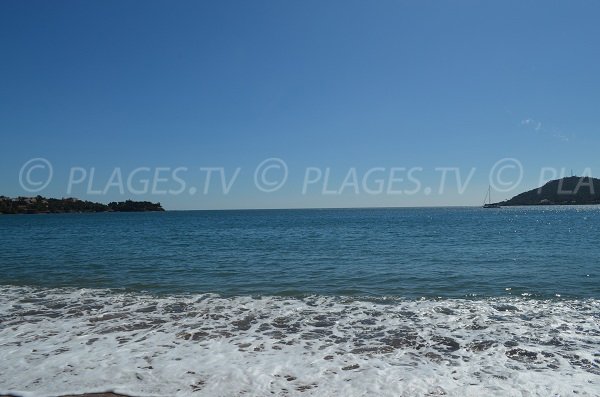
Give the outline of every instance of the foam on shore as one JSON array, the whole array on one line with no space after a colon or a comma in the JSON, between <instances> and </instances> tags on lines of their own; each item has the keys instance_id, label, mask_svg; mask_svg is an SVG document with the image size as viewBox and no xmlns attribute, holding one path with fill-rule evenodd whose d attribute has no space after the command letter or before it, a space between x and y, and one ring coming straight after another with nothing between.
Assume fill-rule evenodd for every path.
<instances>
[{"instance_id":1,"label":"foam on shore","mask_svg":"<svg viewBox=\"0 0 600 397\"><path fill-rule=\"evenodd\" d=\"M129 395L156 396L313 395L446 396L517 395L521 396L596 395L600 389L600 300L537 300L522 298L419 300L386 299L372 300L315 296L300 299L276 297L223 297L208 295L160 297L100 290L37 289L21 287L0 287L0 392L34 397L110 390Z\"/></svg>"}]
</instances>

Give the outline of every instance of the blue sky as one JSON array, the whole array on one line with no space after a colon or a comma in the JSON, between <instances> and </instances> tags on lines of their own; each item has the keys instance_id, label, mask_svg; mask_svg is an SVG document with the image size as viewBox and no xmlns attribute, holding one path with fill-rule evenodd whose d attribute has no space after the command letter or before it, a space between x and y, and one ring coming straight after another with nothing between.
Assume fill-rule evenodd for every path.
<instances>
[{"instance_id":1,"label":"blue sky","mask_svg":"<svg viewBox=\"0 0 600 397\"><path fill-rule=\"evenodd\" d=\"M600 175L597 153L600 146L600 47L599 2L590 1L488 1L308 1L140 2L124 1L20 2L0 2L0 195L30 195L19 184L19 170L28 159L42 157L53 163L53 179L40 195L64 197L71 167L96 168L94 185L105 186L116 166L126 175L138 167L187 167L185 194L122 194L115 188L102 195L89 195L83 183L71 195L102 202L129 198L161 201L169 209L454 205L480 205L487 189L489 169L501 158L517 158L524 166L524 179L512 192L494 192L495 198L508 198L522 190L538 186L541 167L562 167L580 173L588 167ZM421 192L409 195L367 194L348 189L337 195L323 195L319 182L301 194L306 167L330 167L333 185L341 186L348 169L355 167L359 176L372 167L420 167ZM288 165L289 177L282 189L269 194L256 189L253 182L254 169L264 158L279 157ZM228 195L211 188L208 194L189 194L189 188L200 190L204 180L199 167L223 167L227 177L242 169ZM477 170L463 195L451 187L439 195L437 167L460 167L464 180L474 166ZM435 193L424 194L425 186Z\"/></svg>"}]
</instances>

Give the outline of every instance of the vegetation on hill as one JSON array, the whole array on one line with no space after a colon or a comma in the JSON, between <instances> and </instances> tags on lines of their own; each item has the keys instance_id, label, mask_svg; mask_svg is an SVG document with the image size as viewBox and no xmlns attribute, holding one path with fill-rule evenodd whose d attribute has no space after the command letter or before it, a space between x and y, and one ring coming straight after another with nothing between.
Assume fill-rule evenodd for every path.
<instances>
[{"instance_id":1,"label":"vegetation on hill","mask_svg":"<svg viewBox=\"0 0 600 397\"><path fill-rule=\"evenodd\" d=\"M129 200L122 202L112 202L107 205L105 204L71 198L66 198L58 199L41 197L43 196L8 198L10 197L0 196L0 213L5 214L23 214L46 213L80 213L103 212L135 212L158 211L165 211L159 203L153 203L146 201L133 201Z\"/></svg>"},{"instance_id":2,"label":"vegetation on hill","mask_svg":"<svg viewBox=\"0 0 600 397\"><path fill-rule=\"evenodd\" d=\"M600 204L600 179L588 177L579 177L575 176L551 181L539 188L522 193L506 201L498 203L503 206L517 206L540 205L587 205Z\"/></svg>"}]
</instances>

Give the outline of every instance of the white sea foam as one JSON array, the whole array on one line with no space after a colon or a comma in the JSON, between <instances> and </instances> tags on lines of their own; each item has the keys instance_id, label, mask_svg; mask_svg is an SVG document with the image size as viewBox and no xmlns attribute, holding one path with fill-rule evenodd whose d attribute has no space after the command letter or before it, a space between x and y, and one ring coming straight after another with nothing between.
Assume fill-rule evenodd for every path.
<instances>
[{"instance_id":1,"label":"white sea foam","mask_svg":"<svg viewBox=\"0 0 600 397\"><path fill-rule=\"evenodd\" d=\"M521 298L466 300L409 300L383 299L374 301L327 297L288 298L274 297L241 297L227 298L211 295L161 297L96 290L73 290L2 287L0 291L0 392L28 396L50 396L70 393L112 391L139 396L332 395L425 396L565 396L570 395L591 396L600 394L600 300L536 300Z\"/></svg>"}]
</instances>

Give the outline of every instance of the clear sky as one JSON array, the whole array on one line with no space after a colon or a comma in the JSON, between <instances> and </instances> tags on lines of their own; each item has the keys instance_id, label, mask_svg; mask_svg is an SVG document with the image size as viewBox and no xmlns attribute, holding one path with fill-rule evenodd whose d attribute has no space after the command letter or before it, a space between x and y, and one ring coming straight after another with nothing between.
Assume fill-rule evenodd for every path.
<instances>
[{"instance_id":1,"label":"clear sky","mask_svg":"<svg viewBox=\"0 0 600 397\"><path fill-rule=\"evenodd\" d=\"M517 158L524 166L524 178L514 191L493 193L498 200L539 185L541 167L562 167L580 174L587 167L600 175L598 152L600 144L600 3L596 1L315 1L38 1L2 1L0 9L0 195L31 195L20 185L19 170L30 158L45 157L53 166L53 179L39 195L65 197L72 166L95 171L94 188L102 190L117 166L125 177L138 167L188 168L181 175L186 183L183 194L137 194L112 187L103 194L89 194L86 183L75 184L70 195L104 202L129 198L161 201L169 209L462 205L480 205L488 186L488 173L501 158ZM330 189L339 190L349 169L356 168L359 179L372 167L386 168L379 173L386 179L391 167L421 167L417 194L367 194L350 187L337 194L323 194L322 182L315 182L302 194L306 167L330 168ZM289 177L280 189L268 194L255 188L253 177L257 164L273 156L286 161ZM472 168L478 169L463 195L450 185L441 195L439 167L459 167L465 180ZM219 174L213 174L211 189L204 195L205 176L199 167L223 167L227 179L241 169L228 195L219 190ZM280 170L270 169L265 174L271 182ZM33 179L40 177L38 169L31 173Z\"/></svg>"}]
</instances>

